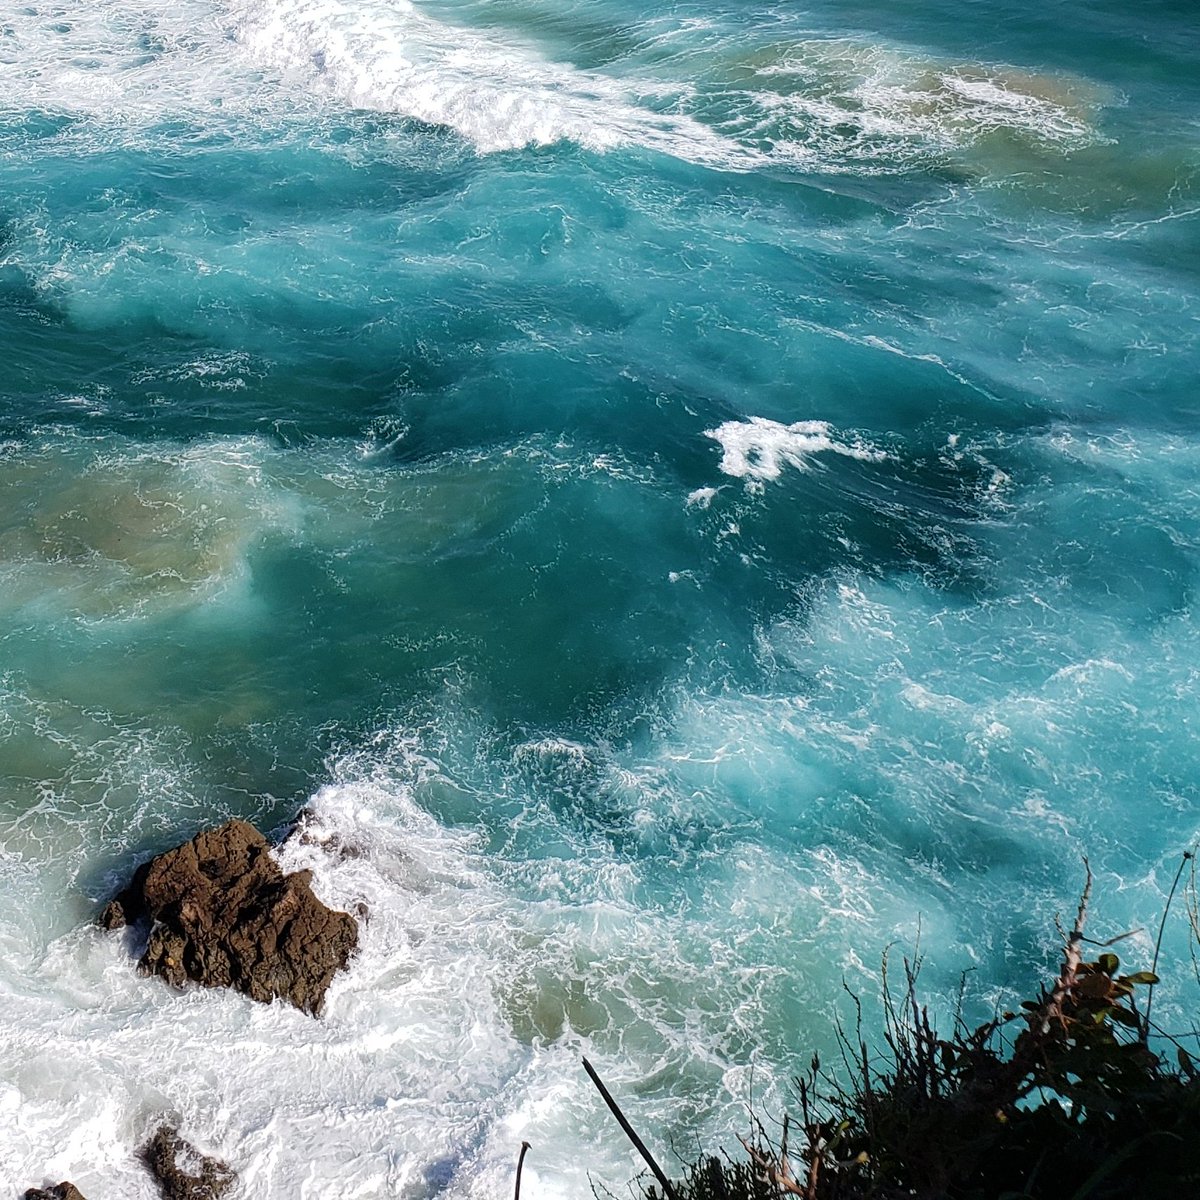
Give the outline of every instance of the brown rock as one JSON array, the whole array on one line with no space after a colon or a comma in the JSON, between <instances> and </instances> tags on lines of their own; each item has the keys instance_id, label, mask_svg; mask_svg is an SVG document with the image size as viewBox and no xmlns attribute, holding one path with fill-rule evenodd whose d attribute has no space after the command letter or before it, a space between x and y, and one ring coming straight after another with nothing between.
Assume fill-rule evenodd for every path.
<instances>
[{"instance_id":1,"label":"brown rock","mask_svg":"<svg viewBox=\"0 0 1200 1200\"><path fill-rule=\"evenodd\" d=\"M73 1184L68 1181L64 1181L54 1186L44 1189L28 1189L24 1195L24 1200L86 1200Z\"/></svg>"},{"instance_id":2,"label":"brown rock","mask_svg":"<svg viewBox=\"0 0 1200 1200\"><path fill-rule=\"evenodd\" d=\"M236 1182L237 1176L231 1169L217 1159L203 1155L168 1125L162 1125L140 1151L143 1160L154 1177L165 1200L219 1200Z\"/></svg>"},{"instance_id":3,"label":"brown rock","mask_svg":"<svg viewBox=\"0 0 1200 1200\"><path fill-rule=\"evenodd\" d=\"M128 887L106 906L99 920L105 928L115 929L148 916L153 919L149 942L138 969L159 975L177 987L190 980L209 986L229 986L263 1003L281 997L309 1013L318 1014L332 977L346 965L357 944L357 924L349 914L329 909L312 893L308 870L285 875L271 855L266 838L245 821L233 820L153 859L138 869Z\"/></svg>"}]
</instances>

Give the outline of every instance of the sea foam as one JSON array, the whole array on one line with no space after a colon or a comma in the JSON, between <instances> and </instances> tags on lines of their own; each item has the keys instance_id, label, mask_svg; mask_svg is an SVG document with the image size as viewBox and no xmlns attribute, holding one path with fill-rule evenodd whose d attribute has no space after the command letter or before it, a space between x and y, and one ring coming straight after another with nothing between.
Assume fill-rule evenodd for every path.
<instances>
[{"instance_id":1,"label":"sea foam","mask_svg":"<svg viewBox=\"0 0 1200 1200\"><path fill-rule=\"evenodd\" d=\"M636 86L546 59L534 45L436 21L412 3L381 4L370 0L257 0L239 10L238 37L258 61L273 68L309 77L318 88L344 104L394 113L454 129L484 153L569 140L597 150L633 143L711 165L753 166L757 156L688 116L646 107L635 99Z\"/></svg>"},{"instance_id":2,"label":"sea foam","mask_svg":"<svg viewBox=\"0 0 1200 1200\"><path fill-rule=\"evenodd\" d=\"M759 481L779 479L786 465L801 470L808 469L815 455L829 453L869 462L877 462L886 458L886 453L860 441L845 441L837 439L828 423L823 421L802 421L786 425L763 417L753 417L744 421L729 421L704 433L721 445L723 452L719 467L722 472L735 477Z\"/></svg>"},{"instance_id":3,"label":"sea foam","mask_svg":"<svg viewBox=\"0 0 1200 1200\"><path fill-rule=\"evenodd\" d=\"M154 1192L134 1153L138 1143L164 1115L180 1122L185 1134L238 1169L248 1193L260 1196L402 1195L493 1196L508 1186L519 1142L532 1141L528 1184L546 1197L578 1195L593 1176L618 1184L637 1170L627 1147L582 1076L579 1055L589 1053L643 1125L668 1131L681 1119L694 1129L746 1095L737 1059L721 1052L719 1038L729 1011L746 1019L778 968L738 966L733 945L713 944L704 927L635 902L636 873L594 842L589 860L572 852L540 864L533 893L523 883L525 868L491 851L477 829L451 827L417 803L418 793L452 783L411 735L385 733L330 768L332 782L310 799L307 835L279 852L285 868L314 870L314 886L327 903L364 912L360 953L331 989L320 1021L281 1004L262 1006L222 991L174 990L134 972L134 940L80 924L66 933L46 928L44 917L60 908L65 862L39 875L20 854L0 854L0 887L23 898L0 919L0 1000L16 1015L0 1033L0 1106L20 1115L5 1140L5 1173L18 1180L70 1177L85 1189L149 1200ZM585 761L591 774L605 767L596 749L537 743L513 752L516 774L548 761L562 787ZM671 1096L680 1073L704 1083L701 1109ZM629 1088L648 1062L656 1063L653 1078L631 1095ZM765 1066L756 1080L759 1093L772 1076ZM714 984L726 997L700 999ZM714 958L732 973L711 972Z\"/></svg>"},{"instance_id":4,"label":"sea foam","mask_svg":"<svg viewBox=\"0 0 1200 1200\"><path fill-rule=\"evenodd\" d=\"M223 127L238 117L275 124L305 112L315 119L352 109L389 113L453 130L482 153L569 141L596 151L635 146L717 169L743 171L771 167L862 173L895 171L972 146L1001 131L1034 145L1065 151L1100 140L1091 118L1104 97L1086 82L980 63L950 64L880 41L804 38L748 53L708 22L648 20L619 32L634 43L617 69L584 68L562 60L530 30L472 29L470 10L459 25L439 19L417 3L371 0L195 0L167 8L150 0L67 0L51 9L28 7L10 13L0 51L0 108L86 116L115 135L177 117Z\"/></svg>"}]
</instances>

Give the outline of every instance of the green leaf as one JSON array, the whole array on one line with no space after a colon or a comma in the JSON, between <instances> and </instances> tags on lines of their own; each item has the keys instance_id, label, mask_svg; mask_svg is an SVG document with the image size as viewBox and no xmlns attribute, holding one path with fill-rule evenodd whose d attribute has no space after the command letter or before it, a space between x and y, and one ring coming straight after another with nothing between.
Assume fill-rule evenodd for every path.
<instances>
[{"instance_id":1,"label":"green leaf","mask_svg":"<svg viewBox=\"0 0 1200 1200\"><path fill-rule=\"evenodd\" d=\"M1138 1028L1140 1025L1137 1015L1129 1009L1120 1006L1116 1006L1111 1009L1111 1014L1112 1018L1120 1023L1130 1027Z\"/></svg>"},{"instance_id":2,"label":"green leaf","mask_svg":"<svg viewBox=\"0 0 1200 1200\"><path fill-rule=\"evenodd\" d=\"M1117 955L1110 953L1106 953L1099 956L1097 964L1104 973L1111 975L1115 973L1119 966L1119 959Z\"/></svg>"},{"instance_id":3,"label":"green leaf","mask_svg":"<svg viewBox=\"0 0 1200 1200\"><path fill-rule=\"evenodd\" d=\"M1159 978L1154 972L1146 971L1140 971L1122 978L1128 983L1137 985L1138 984L1153 985L1159 983Z\"/></svg>"}]
</instances>

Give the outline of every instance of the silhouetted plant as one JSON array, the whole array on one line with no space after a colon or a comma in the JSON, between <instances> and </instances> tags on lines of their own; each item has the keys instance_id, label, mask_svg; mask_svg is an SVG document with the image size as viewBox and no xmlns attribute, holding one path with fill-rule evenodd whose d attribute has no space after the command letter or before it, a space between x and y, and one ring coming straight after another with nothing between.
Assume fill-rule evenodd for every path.
<instances>
[{"instance_id":1,"label":"silhouetted plant","mask_svg":"<svg viewBox=\"0 0 1200 1200\"><path fill-rule=\"evenodd\" d=\"M1090 869L1073 928L1065 936L1060 974L1021 1008L971 1029L956 1012L953 1034L943 1037L917 994L920 959L904 960L903 987L897 995L884 962L882 1027L875 1053L864 1036L861 1007L853 1036L840 1034L844 1071L832 1076L815 1057L808 1072L796 1081L798 1121L784 1120L781 1136L771 1137L760 1123L744 1144L746 1160L703 1158L671 1187L678 1200L900 1200L1143 1200L1200 1195L1200 1071L1185 1048L1151 1029L1149 1001L1139 1012L1138 1000L1159 982L1154 971L1121 972L1120 958L1109 950L1086 960L1084 930L1092 882ZM1193 880L1188 909L1200 937L1200 906ZM654 1188L646 1188L647 1200L659 1200Z\"/></svg>"}]
</instances>

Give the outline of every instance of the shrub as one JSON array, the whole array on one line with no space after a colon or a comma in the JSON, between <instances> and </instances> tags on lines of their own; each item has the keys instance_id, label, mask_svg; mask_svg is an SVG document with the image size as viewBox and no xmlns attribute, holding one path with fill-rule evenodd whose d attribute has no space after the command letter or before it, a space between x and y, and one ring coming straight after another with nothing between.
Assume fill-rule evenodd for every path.
<instances>
[{"instance_id":1,"label":"shrub","mask_svg":"<svg viewBox=\"0 0 1200 1200\"><path fill-rule=\"evenodd\" d=\"M703 1158L675 1182L644 1187L647 1200L718 1200L900 1200L1139 1200L1200 1195L1200 1072L1185 1049L1164 1035L1151 1037L1149 993L1158 980L1152 971L1122 973L1118 955L1107 951L1085 960L1083 932L1091 886L1090 870L1073 930L1065 938L1060 974L1016 1013L1008 1012L972 1030L957 1016L952 1034L942 1036L916 994L919 964L906 962L899 996L890 988L885 960L881 1044L873 1054L862 1032L861 1009L854 1036L841 1035L845 1068L840 1082L814 1059L807 1074L795 1082L799 1112L772 1138L760 1122L752 1139L743 1139L747 1159Z\"/></svg>"}]
</instances>

